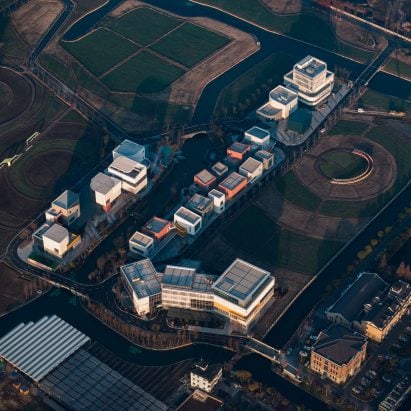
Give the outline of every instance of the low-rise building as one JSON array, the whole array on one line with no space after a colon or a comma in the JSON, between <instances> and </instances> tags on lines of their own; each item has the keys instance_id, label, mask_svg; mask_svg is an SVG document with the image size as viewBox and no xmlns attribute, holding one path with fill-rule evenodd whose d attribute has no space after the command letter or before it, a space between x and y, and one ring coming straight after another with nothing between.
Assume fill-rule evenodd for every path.
<instances>
[{"instance_id":1,"label":"low-rise building","mask_svg":"<svg viewBox=\"0 0 411 411\"><path fill-rule=\"evenodd\" d=\"M261 176L263 172L263 164L259 161L251 157L250 157L244 162L243 162L239 168L239 172L240 174L245 176L250 183L254 182L257 178Z\"/></svg>"},{"instance_id":2,"label":"low-rise building","mask_svg":"<svg viewBox=\"0 0 411 411\"><path fill-rule=\"evenodd\" d=\"M275 280L269 272L244 261L240 259L236 259L224 272L212 286L214 294L214 307L215 311L226 317L243 332L247 332L264 311L274 294L274 290Z\"/></svg>"},{"instance_id":3,"label":"low-rise building","mask_svg":"<svg viewBox=\"0 0 411 411\"><path fill-rule=\"evenodd\" d=\"M213 211L214 207L213 202L210 198L203 196L199 194L194 194L186 204L187 208L191 210L202 217L203 218L205 218L210 215Z\"/></svg>"},{"instance_id":4,"label":"low-rise building","mask_svg":"<svg viewBox=\"0 0 411 411\"><path fill-rule=\"evenodd\" d=\"M118 157L123 156L135 161L141 164L145 159L145 147L132 141L125 139L113 150L113 161Z\"/></svg>"},{"instance_id":5,"label":"low-rise building","mask_svg":"<svg viewBox=\"0 0 411 411\"><path fill-rule=\"evenodd\" d=\"M161 275L156 270L149 259L145 259L120 267L121 276L123 283L131 296L134 307L138 315L142 316L152 314L161 304Z\"/></svg>"},{"instance_id":6,"label":"low-rise building","mask_svg":"<svg viewBox=\"0 0 411 411\"><path fill-rule=\"evenodd\" d=\"M90 185L91 190L95 192L95 199L97 204L101 205L104 211L108 211L111 207L113 203L121 194L121 181L118 179L99 172L97 175L92 178Z\"/></svg>"},{"instance_id":7,"label":"low-rise building","mask_svg":"<svg viewBox=\"0 0 411 411\"><path fill-rule=\"evenodd\" d=\"M239 160L243 160L248 154L250 150L250 146L249 145L238 142L234 142L231 146L227 148L227 155L232 158Z\"/></svg>"},{"instance_id":8,"label":"low-rise building","mask_svg":"<svg viewBox=\"0 0 411 411\"><path fill-rule=\"evenodd\" d=\"M208 197L213 201L213 206L214 212L218 214L222 214L225 210L225 194L220 191L213 189L208 193Z\"/></svg>"},{"instance_id":9,"label":"low-rise building","mask_svg":"<svg viewBox=\"0 0 411 411\"><path fill-rule=\"evenodd\" d=\"M122 188L123 190L136 194L138 193L147 187L148 180L147 179L147 167L127 157L123 156L117 156L113 161L108 168L108 173L117 178L121 179Z\"/></svg>"},{"instance_id":10,"label":"low-rise building","mask_svg":"<svg viewBox=\"0 0 411 411\"><path fill-rule=\"evenodd\" d=\"M320 332L317 339L312 348L310 356L310 369L328 378L338 384L344 384L348 379L356 374L365 360L367 343L365 337L358 334L354 334L345 328L340 326L333 325L324 331Z\"/></svg>"},{"instance_id":11,"label":"low-rise building","mask_svg":"<svg viewBox=\"0 0 411 411\"><path fill-rule=\"evenodd\" d=\"M190 235L196 235L202 227L202 217L186 208L182 206L175 212L174 217L174 224L177 230L181 234L186 233Z\"/></svg>"},{"instance_id":12,"label":"low-rise building","mask_svg":"<svg viewBox=\"0 0 411 411\"><path fill-rule=\"evenodd\" d=\"M217 411L221 410L224 404L222 400L215 397L197 388L182 404L178 406L176 411Z\"/></svg>"},{"instance_id":13,"label":"low-rise building","mask_svg":"<svg viewBox=\"0 0 411 411\"><path fill-rule=\"evenodd\" d=\"M255 126L244 132L244 138L246 141L256 145L260 147L267 147L270 143L270 133L269 131L264 129L257 126Z\"/></svg>"},{"instance_id":14,"label":"low-rise building","mask_svg":"<svg viewBox=\"0 0 411 411\"><path fill-rule=\"evenodd\" d=\"M264 170L268 170L274 166L274 154L264 150L259 150L261 151L256 152L254 156L256 159L262 162Z\"/></svg>"},{"instance_id":15,"label":"low-rise building","mask_svg":"<svg viewBox=\"0 0 411 411\"><path fill-rule=\"evenodd\" d=\"M156 240L159 241L163 240L172 229L172 226L170 221L158 217L154 217L148 221L142 228L142 232L152 237Z\"/></svg>"},{"instance_id":16,"label":"low-rise building","mask_svg":"<svg viewBox=\"0 0 411 411\"><path fill-rule=\"evenodd\" d=\"M51 207L45 212L46 221L50 223L54 223L61 220L64 224L69 225L73 223L77 219L80 217L80 204L79 195L69 190L66 190L58 197L51 203Z\"/></svg>"},{"instance_id":17,"label":"low-rise building","mask_svg":"<svg viewBox=\"0 0 411 411\"><path fill-rule=\"evenodd\" d=\"M220 183L218 187L226 196L226 200L230 200L233 198L247 186L247 178L244 176L236 172L232 172L229 176Z\"/></svg>"},{"instance_id":18,"label":"low-rise building","mask_svg":"<svg viewBox=\"0 0 411 411\"><path fill-rule=\"evenodd\" d=\"M220 162L216 162L211 168L213 173L219 178L223 177L228 171L228 166Z\"/></svg>"},{"instance_id":19,"label":"low-rise building","mask_svg":"<svg viewBox=\"0 0 411 411\"><path fill-rule=\"evenodd\" d=\"M137 231L129 238L129 247L130 251L144 256L149 258L154 249L154 240L153 238L138 231Z\"/></svg>"},{"instance_id":20,"label":"low-rise building","mask_svg":"<svg viewBox=\"0 0 411 411\"><path fill-rule=\"evenodd\" d=\"M279 85L270 91L269 96L269 101L259 108L256 112L259 117L265 122L270 122L288 118L291 113L297 109L298 105L298 94L295 92L283 86Z\"/></svg>"},{"instance_id":21,"label":"low-rise building","mask_svg":"<svg viewBox=\"0 0 411 411\"><path fill-rule=\"evenodd\" d=\"M209 190L216 181L216 177L206 169L204 169L198 173L194 176L194 183L196 183L202 190L207 191Z\"/></svg>"},{"instance_id":22,"label":"low-rise building","mask_svg":"<svg viewBox=\"0 0 411 411\"><path fill-rule=\"evenodd\" d=\"M324 101L332 92L334 84L334 75L332 72L327 70L327 64L324 62L312 56L306 56L306 57L294 65L293 70L284 75L284 83L287 88L295 91L298 95L299 101L309 106L315 106Z\"/></svg>"},{"instance_id":23,"label":"low-rise building","mask_svg":"<svg viewBox=\"0 0 411 411\"><path fill-rule=\"evenodd\" d=\"M212 392L214 388L220 380L222 376L222 369L221 365L217 364L208 364L204 362L200 362L195 364L194 368L190 371L190 384L192 388L198 388L208 393Z\"/></svg>"}]
</instances>

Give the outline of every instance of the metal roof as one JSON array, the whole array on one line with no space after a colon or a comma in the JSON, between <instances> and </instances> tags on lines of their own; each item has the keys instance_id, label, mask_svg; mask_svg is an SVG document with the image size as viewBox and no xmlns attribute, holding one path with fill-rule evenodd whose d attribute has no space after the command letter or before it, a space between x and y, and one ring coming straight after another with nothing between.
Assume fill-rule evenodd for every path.
<instances>
[{"instance_id":1,"label":"metal roof","mask_svg":"<svg viewBox=\"0 0 411 411\"><path fill-rule=\"evenodd\" d=\"M99 172L96 176L94 176L91 180L90 186L93 191L103 194L108 194L116 185L121 184L120 180L113 177L107 175L103 173Z\"/></svg>"},{"instance_id":2,"label":"metal roof","mask_svg":"<svg viewBox=\"0 0 411 411\"><path fill-rule=\"evenodd\" d=\"M184 220L185 220L194 225L195 224L202 219L201 218L201 217L195 213L184 207L183 206L179 208L174 215Z\"/></svg>"},{"instance_id":3,"label":"metal roof","mask_svg":"<svg viewBox=\"0 0 411 411\"><path fill-rule=\"evenodd\" d=\"M207 185L208 185L215 181L216 177L207 170L208 169L203 169L203 170L196 174L195 176L202 184Z\"/></svg>"},{"instance_id":4,"label":"metal roof","mask_svg":"<svg viewBox=\"0 0 411 411\"><path fill-rule=\"evenodd\" d=\"M129 176L133 178L139 175L146 167L136 161L124 156L117 156L110 165L109 169L118 171L118 172Z\"/></svg>"},{"instance_id":5,"label":"metal roof","mask_svg":"<svg viewBox=\"0 0 411 411\"><path fill-rule=\"evenodd\" d=\"M226 179L219 184L220 187L223 187L229 190L233 190L245 180L246 180L246 177L236 172L232 172Z\"/></svg>"},{"instance_id":6,"label":"metal roof","mask_svg":"<svg viewBox=\"0 0 411 411\"><path fill-rule=\"evenodd\" d=\"M69 237L69 231L64 227L60 225L55 223L43 233L43 237L45 237L58 243L62 243L61 242Z\"/></svg>"},{"instance_id":7,"label":"metal roof","mask_svg":"<svg viewBox=\"0 0 411 411\"><path fill-rule=\"evenodd\" d=\"M66 190L58 197L52 202L52 204L64 209L68 209L74 206L75 205L79 204L79 195L69 190Z\"/></svg>"},{"instance_id":8,"label":"metal roof","mask_svg":"<svg viewBox=\"0 0 411 411\"><path fill-rule=\"evenodd\" d=\"M152 243L154 242L153 238L138 231L136 231L132 236L129 241L136 244L146 247Z\"/></svg>"},{"instance_id":9,"label":"metal roof","mask_svg":"<svg viewBox=\"0 0 411 411\"><path fill-rule=\"evenodd\" d=\"M225 194L215 189L211 190L208 194L209 198L211 195L211 197L220 198L225 197Z\"/></svg>"},{"instance_id":10,"label":"metal roof","mask_svg":"<svg viewBox=\"0 0 411 411\"><path fill-rule=\"evenodd\" d=\"M243 162L239 168L242 170L246 171L248 173L254 173L262 164L261 162L251 157L250 157L244 162Z\"/></svg>"},{"instance_id":11,"label":"metal roof","mask_svg":"<svg viewBox=\"0 0 411 411\"><path fill-rule=\"evenodd\" d=\"M170 285L183 288L191 288L193 283L196 270L193 268L182 267L176 266L167 265L165 269L164 274L162 281L166 285Z\"/></svg>"},{"instance_id":12,"label":"metal roof","mask_svg":"<svg viewBox=\"0 0 411 411\"><path fill-rule=\"evenodd\" d=\"M268 159L266 160L273 158L273 154L269 152L264 150L261 150L257 152L256 151L255 155L257 158L262 159Z\"/></svg>"},{"instance_id":13,"label":"metal roof","mask_svg":"<svg viewBox=\"0 0 411 411\"><path fill-rule=\"evenodd\" d=\"M57 316L53 314L50 318L46 316L36 322L21 323L0 339L0 356L6 359L10 363L30 378L37 382L43 378L67 358L89 341L88 337Z\"/></svg>"},{"instance_id":14,"label":"metal roof","mask_svg":"<svg viewBox=\"0 0 411 411\"><path fill-rule=\"evenodd\" d=\"M261 140L262 139L266 139L264 138L270 137L270 132L257 126L253 126L253 127L246 131L245 134L248 135L249 135Z\"/></svg>"}]
</instances>

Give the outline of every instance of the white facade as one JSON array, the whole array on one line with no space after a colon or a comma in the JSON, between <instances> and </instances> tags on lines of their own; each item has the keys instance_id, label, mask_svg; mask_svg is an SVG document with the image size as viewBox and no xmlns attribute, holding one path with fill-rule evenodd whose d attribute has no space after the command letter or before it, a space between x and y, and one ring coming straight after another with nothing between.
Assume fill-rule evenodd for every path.
<instances>
[{"instance_id":1,"label":"white facade","mask_svg":"<svg viewBox=\"0 0 411 411\"><path fill-rule=\"evenodd\" d=\"M147 167L131 159L124 156L118 156L112 162L108 169L108 173L115 177L119 178L121 181L122 189L131 193L136 194L146 188L147 184Z\"/></svg>"},{"instance_id":2,"label":"white facade","mask_svg":"<svg viewBox=\"0 0 411 411\"><path fill-rule=\"evenodd\" d=\"M197 366L196 368L190 372L190 384L192 388L199 388L204 391L208 393L212 392L212 391L222 377L222 368L218 366L214 367L212 366L208 366L204 369Z\"/></svg>"},{"instance_id":3,"label":"white facade","mask_svg":"<svg viewBox=\"0 0 411 411\"><path fill-rule=\"evenodd\" d=\"M69 231L65 228L57 224L53 224L48 230L43 233L43 246L45 251L57 257L61 258L67 253L70 240L70 236Z\"/></svg>"},{"instance_id":4,"label":"white facade","mask_svg":"<svg viewBox=\"0 0 411 411\"><path fill-rule=\"evenodd\" d=\"M249 142L257 145L260 147L266 147L270 142L270 133L269 131L256 126L255 126L244 132L244 136L245 140Z\"/></svg>"},{"instance_id":5,"label":"white facade","mask_svg":"<svg viewBox=\"0 0 411 411\"><path fill-rule=\"evenodd\" d=\"M332 92L334 81L334 74L330 71L327 70L327 64L324 62L311 56L307 56L299 62L295 64L292 71L284 75L284 83L288 89L289 88L297 92L300 101L305 104L311 106L315 106L326 99Z\"/></svg>"},{"instance_id":6,"label":"white facade","mask_svg":"<svg viewBox=\"0 0 411 411\"><path fill-rule=\"evenodd\" d=\"M240 174L245 176L249 182L252 182L263 174L263 163L251 157L249 157L244 163L240 165L239 170Z\"/></svg>"},{"instance_id":7,"label":"white facade","mask_svg":"<svg viewBox=\"0 0 411 411\"><path fill-rule=\"evenodd\" d=\"M180 207L174 215L174 223L176 227L180 227L184 229L190 235L196 235L202 227L202 218L195 213L184 207Z\"/></svg>"},{"instance_id":8,"label":"white facade","mask_svg":"<svg viewBox=\"0 0 411 411\"><path fill-rule=\"evenodd\" d=\"M220 191L213 189L208 193L208 197L213 201L214 211L214 212L218 214L222 214L225 210L225 205L226 201L225 194Z\"/></svg>"},{"instance_id":9,"label":"white facade","mask_svg":"<svg viewBox=\"0 0 411 411\"><path fill-rule=\"evenodd\" d=\"M106 210L110 208L112 203L121 195L121 181L118 179L107 175L102 173L98 173L91 181L90 187L95 193L96 203L102 206Z\"/></svg>"},{"instance_id":10,"label":"white facade","mask_svg":"<svg viewBox=\"0 0 411 411\"><path fill-rule=\"evenodd\" d=\"M153 238L138 231L137 230L129 240L129 247L130 251L140 254L147 257L151 254L154 249L154 240Z\"/></svg>"},{"instance_id":11,"label":"white facade","mask_svg":"<svg viewBox=\"0 0 411 411\"><path fill-rule=\"evenodd\" d=\"M131 141L126 139L113 150L113 160L120 156L124 156L141 164L145 158L145 147L141 145Z\"/></svg>"},{"instance_id":12,"label":"white facade","mask_svg":"<svg viewBox=\"0 0 411 411\"><path fill-rule=\"evenodd\" d=\"M178 288L168 287L162 284L162 302L164 309L173 308L171 307L178 308L199 311L213 311L214 297L211 291L189 290L183 290Z\"/></svg>"},{"instance_id":13,"label":"white facade","mask_svg":"<svg viewBox=\"0 0 411 411\"><path fill-rule=\"evenodd\" d=\"M270 91L269 96L269 101L259 108L256 112L259 117L264 121L269 122L288 118L291 113L297 109L298 105L298 94L295 92L283 86L279 85Z\"/></svg>"}]
</instances>

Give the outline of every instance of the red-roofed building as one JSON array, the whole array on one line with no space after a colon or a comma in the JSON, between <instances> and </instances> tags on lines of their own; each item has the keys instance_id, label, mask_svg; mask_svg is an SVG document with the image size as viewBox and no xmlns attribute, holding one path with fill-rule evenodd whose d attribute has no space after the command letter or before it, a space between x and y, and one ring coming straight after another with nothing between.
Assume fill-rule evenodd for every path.
<instances>
[{"instance_id":1,"label":"red-roofed building","mask_svg":"<svg viewBox=\"0 0 411 411\"><path fill-rule=\"evenodd\" d=\"M159 241L163 239L167 235L171 229L171 222L158 217L154 217L150 220L143 226L142 231L144 233Z\"/></svg>"},{"instance_id":2,"label":"red-roofed building","mask_svg":"<svg viewBox=\"0 0 411 411\"><path fill-rule=\"evenodd\" d=\"M194 176L194 183L195 183L201 188L205 190L208 190L216 181L216 177L210 172L206 169L204 169L198 173Z\"/></svg>"},{"instance_id":3,"label":"red-roofed building","mask_svg":"<svg viewBox=\"0 0 411 411\"><path fill-rule=\"evenodd\" d=\"M231 145L231 146L227 148L227 155L235 159L243 160L247 154L250 150L250 146L246 144L236 142Z\"/></svg>"},{"instance_id":4,"label":"red-roofed building","mask_svg":"<svg viewBox=\"0 0 411 411\"><path fill-rule=\"evenodd\" d=\"M247 178L244 176L236 172L232 172L228 177L219 184L219 189L225 193L227 201L234 198L237 194L247 186Z\"/></svg>"}]
</instances>

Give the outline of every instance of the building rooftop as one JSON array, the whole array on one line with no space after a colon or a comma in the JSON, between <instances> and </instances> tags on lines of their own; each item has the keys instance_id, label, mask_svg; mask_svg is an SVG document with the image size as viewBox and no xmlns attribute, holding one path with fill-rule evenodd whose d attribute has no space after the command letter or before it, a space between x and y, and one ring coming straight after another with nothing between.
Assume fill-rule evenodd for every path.
<instances>
[{"instance_id":1,"label":"building rooftop","mask_svg":"<svg viewBox=\"0 0 411 411\"><path fill-rule=\"evenodd\" d=\"M145 247L149 246L154 241L153 238L138 231L136 231L132 236L129 241L131 242L142 246Z\"/></svg>"},{"instance_id":2,"label":"building rooftop","mask_svg":"<svg viewBox=\"0 0 411 411\"><path fill-rule=\"evenodd\" d=\"M267 102L257 109L257 114L259 114L265 117L274 117L278 116L278 119L282 118L281 117L281 110L278 108L273 107L270 103L271 102Z\"/></svg>"},{"instance_id":3,"label":"building rooftop","mask_svg":"<svg viewBox=\"0 0 411 411\"><path fill-rule=\"evenodd\" d=\"M147 297L161 293L161 275L157 273L152 263L149 259L145 259L120 267L120 271L131 287L139 298Z\"/></svg>"},{"instance_id":4,"label":"building rooftop","mask_svg":"<svg viewBox=\"0 0 411 411\"><path fill-rule=\"evenodd\" d=\"M183 219L194 225L201 220L201 217L188 209L187 208L182 206L176 211L175 215L182 219Z\"/></svg>"},{"instance_id":5,"label":"building rooftop","mask_svg":"<svg viewBox=\"0 0 411 411\"><path fill-rule=\"evenodd\" d=\"M281 85L278 85L278 86L271 90L269 94L270 99L274 100L281 104L286 105L292 102L293 101L298 99L298 94L291 90Z\"/></svg>"},{"instance_id":6,"label":"building rooftop","mask_svg":"<svg viewBox=\"0 0 411 411\"><path fill-rule=\"evenodd\" d=\"M344 317L347 321L352 322L359 314L362 311L364 304L370 302L377 293L382 291L387 287L387 283L374 273L361 273L357 278L334 304L334 305L327 310L332 313L338 313Z\"/></svg>"},{"instance_id":7,"label":"building rooftop","mask_svg":"<svg viewBox=\"0 0 411 411\"><path fill-rule=\"evenodd\" d=\"M103 194L108 194L116 185L121 184L121 181L115 178L114 178L100 172L95 176L91 179L91 181L90 186L93 191Z\"/></svg>"},{"instance_id":8,"label":"building rooftop","mask_svg":"<svg viewBox=\"0 0 411 411\"><path fill-rule=\"evenodd\" d=\"M246 131L245 133L254 137L261 140L271 136L269 131L264 129L257 126L253 126L253 127Z\"/></svg>"},{"instance_id":9,"label":"building rooftop","mask_svg":"<svg viewBox=\"0 0 411 411\"><path fill-rule=\"evenodd\" d=\"M187 203L187 207L192 210L197 212L202 213L212 204L212 200L210 198L203 196L199 194L194 194L194 195Z\"/></svg>"},{"instance_id":10,"label":"building rooftop","mask_svg":"<svg viewBox=\"0 0 411 411\"><path fill-rule=\"evenodd\" d=\"M345 328L344 327L332 325L327 330L321 331L316 342L313 346L312 350L322 356L340 365L349 363L363 348L366 343L366 340L364 336L358 334L354 334Z\"/></svg>"},{"instance_id":11,"label":"building rooftop","mask_svg":"<svg viewBox=\"0 0 411 411\"><path fill-rule=\"evenodd\" d=\"M213 197L220 198L225 197L225 194L215 189L211 190L208 194L208 195Z\"/></svg>"},{"instance_id":12,"label":"building rooftop","mask_svg":"<svg viewBox=\"0 0 411 411\"><path fill-rule=\"evenodd\" d=\"M198 362L200 363L196 363L194 367L191 371L191 373L202 377L203 378L209 380L207 381L212 381L219 373L222 369L221 365L219 364L208 364L204 362Z\"/></svg>"},{"instance_id":13,"label":"building rooftop","mask_svg":"<svg viewBox=\"0 0 411 411\"><path fill-rule=\"evenodd\" d=\"M197 273L195 269L191 268L168 265L165 269L162 281L162 284L168 288L179 288L188 289L196 291L207 292L211 292L211 287L214 282L216 278L215 276Z\"/></svg>"},{"instance_id":14,"label":"building rooftop","mask_svg":"<svg viewBox=\"0 0 411 411\"><path fill-rule=\"evenodd\" d=\"M212 171L218 176L220 176L224 174L228 171L228 167L224 164L220 162L216 162L212 167Z\"/></svg>"},{"instance_id":15,"label":"building rooftop","mask_svg":"<svg viewBox=\"0 0 411 411\"><path fill-rule=\"evenodd\" d=\"M115 158L109 167L109 171L111 170L115 170L132 178L136 177L147 168L145 166L129 158L124 156L120 156Z\"/></svg>"},{"instance_id":16,"label":"building rooftop","mask_svg":"<svg viewBox=\"0 0 411 411\"><path fill-rule=\"evenodd\" d=\"M43 237L45 237L56 242L60 243L64 240L68 238L69 238L69 231L64 227L60 225L55 223L43 233Z\"/></svg>"},{"instance_id":17,"label":"building rooftop","mask_svg":"<svg viewBox=\"0 0 411 411\"><path fill-rule=\"evenodd\" d=\"M241 169L249 173L254 173L262 164L261 162L251 157L248 158L248 159L241 164L240 169Z\"/></svg>"},{"instance_id":18,"label":"building rooftop","mask_svg":"<svg viewBox=\"0 0 411 411\"><path fill-rule=\"evenodd\" d=\"M158 217L154 217L148 221L142 228L148 232L156 233L160 233L164 228L170 225L169 221Z\"/></svg>"},{"instance_id":19,"label":"building rooftop","mask_svg":"<svg viewBox=\"0 0 411 411\"><path fill-rule=\"evenodd\" d=\"M246 177L236 172L232 172L229 176L220 183L220 186L225 188L229 190L233 190L245 180L246 180Z\"/></svg>"},{"instance_id":20,"label":"building rooftop","mask_svg":"<svg viewBox=\"0 0 411 411\"><path fill-rule=\"evenodd\" d=\"M218 292L233 298L238 301L245 301L256 292L261 285L265 283L267 279L272 278L269 272L244 261L240 259L236 259L224 272L214 284L212 288Z\"/></svg>"},{"instance_id":21,"label":"building rooftop","mask_svg":"<svg viewBox=\"0 0 411 411\"><path fill-rule=\"evenodd\" d=\"M36 322L31 321L26 323L21 323L5 335L0 340L0 355L24 374L33 380L38 382L87 342L90 341L88 337L57 316L53 315L49 317L47 315Z\"/></svg>"},{"instance_id":22,"label":"building rooftop","mask_svg":"<svg viewBox=\"0 0 411 411\"><path fill-rule=\"evenodd\" d=\"M177 409L177 411L217 411L221 409L223 405L223 401L204 392L200 390L195 390Z\"/></svg>"},{"instance_id":23,"label":"building rooftop","mask_svg":"<svg viewBox=\"0 0 411 411\"><path fill-rule=\"evenodd\" d=\"M66 190L58 197L52 202L52 204L59 207L64 209L68 209L74 206L79 204L79 195L69 190Z\"/></svg>"},{"instance_id":24,"label":"building rooftop","mask_svg":"<svg viewBox=\"0 0 411 411\"><path fill-rule=\"evenodd\" d=\"M242 154L248 151L250 147L249 145L238 142L234 142L227 150L228 150Z\"/></svg>"},{"instance_id":25,"label":"building rooftop","mask_svg":"<svg viewBox=\"0 0 411 411\"><path fill-rule=\"evenodd\" d=\"M204 185L209 185L213 183L216 179L215 176L206 169L203 169L203 170L196 174L195 177L198 181Z\"/></svg>"},{"instance_id":26,"label":"building rooftop","mask_svg":"<svg viewBox=\"0 0 411 411\"><path fill-rule=\"evenodd\" d=\"M294 65L294 70L308 77L313 78L320 74L325 70L327 70L327 66L326 63L309 55Z\"/></svg>"},{"instance_id":27,"label":"building rooftop","mask_svg":"<svg viewBox=\"0 0 411 411\"><path fill-rule=\"evenodd\" d=\"M113 152L121 156L131 157L143 150L145 150L145 147L141 145L127 139L124 139L113 151Z\"/></svg>"},{"instance_id":28,"label":"building rooftop","mask_svg":"<svg viewBox=\"0 0 411 411\"><path fill-rule=\"evenodd\" d=\"M267 160L272 158L273 156L273 154L269 152L264 150L261 150L257 152L256 151L255 156L259 159L267 159Z\"/></svg>"}]
</instances>

